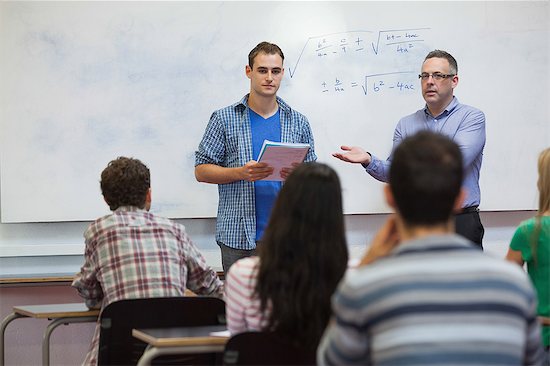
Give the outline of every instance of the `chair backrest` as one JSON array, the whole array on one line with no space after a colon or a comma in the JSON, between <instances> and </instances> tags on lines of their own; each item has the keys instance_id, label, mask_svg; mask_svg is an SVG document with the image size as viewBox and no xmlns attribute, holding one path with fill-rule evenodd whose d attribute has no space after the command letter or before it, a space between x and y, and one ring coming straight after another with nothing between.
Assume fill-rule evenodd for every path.
<instances>
[{"instance_id":1,"label":"chair backrest","mask_svg":"<svg viewBox=\"0 0 550 366\"><path fill-rule=\"evenodd\" d=\"M272 332L245 332L234 335L230 338L226 344L223 358L224 365L316 365L316 350L297 347L285 339Z\"/></svg>"},{"instance_id":2,"label":"chair backrest","mask_svg":"<svg viewBox=\"0 0 550 366\"><path fill-rule=\"evenodd\" d=\"M225 324L225 304L223 300L217 298L195 296L191 297L174 297L131 299L114 302L105 307L100 316L100 331L98 365L135 365L145 350L146 344L133 337L131 333L133 328L153 328L187 326L218 325Z\"/></svg>"}]
</instances>

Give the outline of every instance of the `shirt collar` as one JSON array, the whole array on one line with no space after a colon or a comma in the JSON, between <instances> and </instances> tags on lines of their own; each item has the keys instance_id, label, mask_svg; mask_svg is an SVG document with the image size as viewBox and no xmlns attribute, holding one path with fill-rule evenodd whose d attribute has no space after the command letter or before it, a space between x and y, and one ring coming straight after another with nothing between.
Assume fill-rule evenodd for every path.
<instances>
[{"instance_id":1,"label":"shirt collar","mask_svg":"<svg viewBox=\"0 0 550 366\"><path fill-rule=\"evenodd\" d=\"M146 210L144 209L142 209L135 206L121 206L112 212L120 213L118 212L144 212L145 214Z\"/></svg>"},{"instance_id":2,"label":"shirt collar","mask_svg":"<svg viewBox=\"0 0 550 366\"><path fill-rule=\"evenodd\" d=\"M244 109L248 108L248 102L249 94L246 94L241 100L233 105L234 108L240 108ZM277 96L276 95L276 99L280 109L286 112L290 112L291 109L289 105L281 98Z\"/></svg>"},{"instance_id":3,"label":"shirt collar","mask_svg":"<svg viewBox=\"0 0 550 366\"><path fill-rule=\"evenodd\" d=\"M454 95L451 101L446 107L440 115L436 116L432 116L428 108L427 104L425 105L424 110L426 116L430 116L431 117L436 118L442 115L446 115L453 111L458 105L459 104L458 100Z\"/></svg>"},{"instance_id":4,"label":"shirt collar","mask_svg":"<svg viewBox=\"0 0 550 366\"><path fill-rule=\"evenodd\" d=\"M450 233L448 234L439 234L406 241L398 245L392 252L391 256L397 256L409 253L418 252L438 251L448 249L473 249L478 250L470 241L454 233Z\"/></svg>"}]
</instances>

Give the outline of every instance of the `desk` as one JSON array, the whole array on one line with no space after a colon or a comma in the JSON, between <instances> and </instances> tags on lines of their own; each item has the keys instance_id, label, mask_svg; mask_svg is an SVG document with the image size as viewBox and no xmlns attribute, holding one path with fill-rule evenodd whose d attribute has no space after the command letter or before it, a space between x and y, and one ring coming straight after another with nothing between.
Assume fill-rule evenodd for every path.
<instances>
[{"instance_id":1,"label":"desk","mask_svg":"<svg viewBox=\"0 0 550 366\"><path fill-rule=\"evenodd\" d=\"M216 325L212 326L181 327L167 328L141 329L132 329L132 336L148 344L148 346L138 363L138 366L150 365L152 360L157 357L163 355L175 354L208 353L215 353L222 352L230 336L210 336L211 332L218 332L227 330L226 325Z\"/></svg>"},{"instance_id":2,"label":"desk","mask_svg":"<svg viewBox=\"0 0 550 366\"><path fill-rule=\"evenodd\" d=\"M62 324L90 322L94 322L98 319L99 310L89 310L84 303L68 303L65 304L31 305L25 306L13 306L13 313L9 315L2 321L0 329L0 366L3 366L5 362L4 355L4 342L5 330L8 324L14 320L20 318L44 318L52 320L48 325L44 333L42 348L42 361L43 365L49 365L49 344L51 334L55 328Z\"/></svg>"}]
</instances>

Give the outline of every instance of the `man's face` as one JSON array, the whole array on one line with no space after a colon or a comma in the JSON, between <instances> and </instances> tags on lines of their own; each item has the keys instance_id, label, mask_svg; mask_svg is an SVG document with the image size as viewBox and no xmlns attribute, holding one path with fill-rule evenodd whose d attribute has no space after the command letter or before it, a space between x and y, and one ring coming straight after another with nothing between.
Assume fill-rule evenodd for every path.
<instances>
[{"instance_id":1,"label":"man's face","mask_svg":"<svg viewBox=\"0 0 550 366\"><path fill-rule=\"evenodd\" d=\"M275 95L280 87L280 83L284 74L283 61L280 55L276 54L259 53L254 59L253 65L252 69L248 64L246 67L246 75L251 81L251 93L266 97Z\"/></svg>"},{"instance_id":2,"label":"man's face","mask_svg":"<svg viewBox=\"0 0 550 366\"><path fill-rule=\"evenodd\" d=\"M458 76L444 78L440 80L435 80L433 76L430 76L426 79L421 79L422 93L424 99L429 106L445 107L451 101L453 94L453 90L458 83ZM423 62L421 73L424 74L437 74L437 73L445 75L451 74L449 62L443 58L429 58Z\"/></svg>"}]
</instances>

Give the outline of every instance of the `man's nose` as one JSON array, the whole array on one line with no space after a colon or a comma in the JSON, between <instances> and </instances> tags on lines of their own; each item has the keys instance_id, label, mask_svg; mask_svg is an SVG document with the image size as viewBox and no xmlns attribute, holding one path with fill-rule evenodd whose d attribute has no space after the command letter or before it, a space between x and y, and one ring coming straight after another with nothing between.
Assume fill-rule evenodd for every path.
<instances>
[{"instance_id":1,"label":"man's nose","mask_svg":"<svg viewBox=\"0 0 550 366\"><path fill-rule=\"evenodd\" d=\"M424 85L429 86L433 86L435 83L435 81L432 75L428 75L430 76L424 81Z\"/></svg>"}]
</instances>

